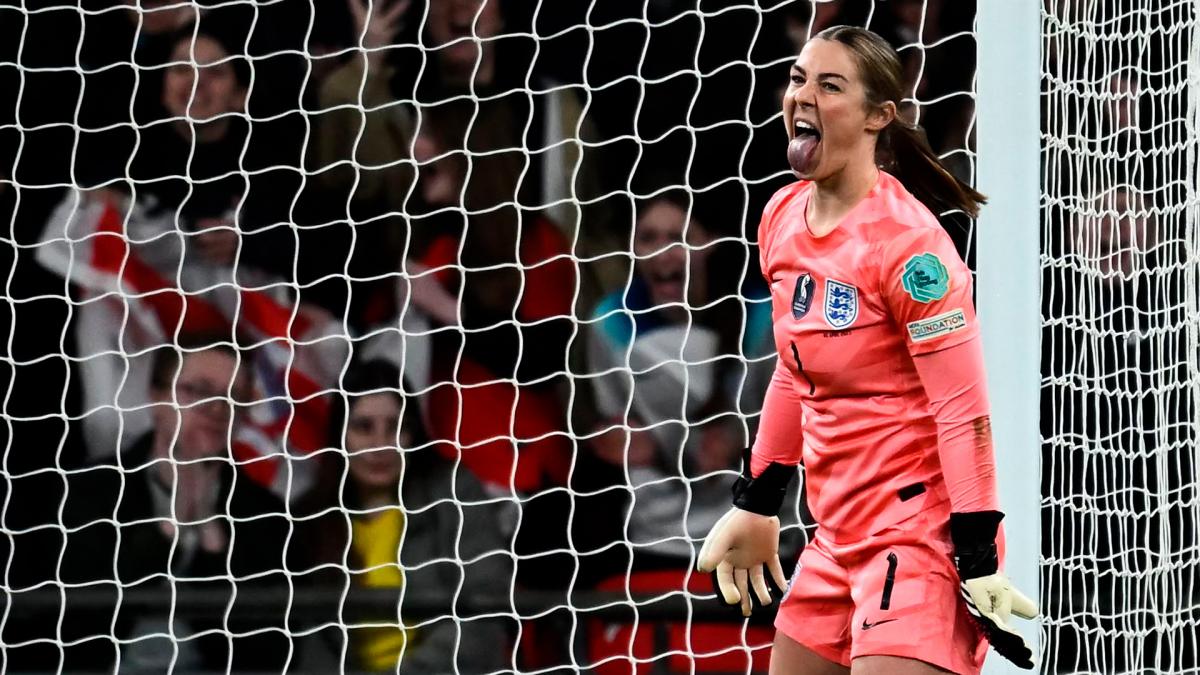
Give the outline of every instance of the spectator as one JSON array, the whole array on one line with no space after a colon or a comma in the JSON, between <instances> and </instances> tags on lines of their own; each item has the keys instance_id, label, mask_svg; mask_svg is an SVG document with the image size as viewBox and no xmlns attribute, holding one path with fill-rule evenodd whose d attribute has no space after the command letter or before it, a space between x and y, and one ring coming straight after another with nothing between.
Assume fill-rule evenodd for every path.
<instances>
[{"instance_id":1,"label":"spectator","mask_svg":"<svg viewBox=\"0 0 1200 675\"><path fill-rule=\"evenodd\" d=\"M324 631L328 655L343 654L346 664L327 668L330 672L341 669L409 673L455 672L478 673L500 670L511 663L504 621L466 616L455 605L455 599L508 593L513 575L505 544L498 531L494 508L486 499L481 485L468 471L460 471L427 442L416 397L401 392L401 372L388 362L369 361L353 364L343 380L344 394L338 396L331 429L332 447L346 449L326 456L333 459L325 469L326 488L318 503L315 536L308 544L317 547L316 562L321 566L311 579L325 587L403 587L405 599L432 599L442 608L436 616L408 612L403 604L398 617L371 617L371 627L349 625L349 631Z\"/></svg>"},{"instance_id":2,"label":"spectator","mask_svg":"<svg viewBox=\"0 0 1200 675\"><path fill-rule=\"evenodd\" d=\"M612 532L614 541L628 540L636 549L634 569L667 565L687 566L695 542L720 516L728 502L727 481L716 473L734 468L745 444L740 421L729 413L758 410L756 402L740 401L742 390L759 391L744 378L772 365L760 359L772 349L770 307L764 300L766 290L745 286L733 265L711 265L717 248L703 224L690 215L687 194L668 193L646 200L638 214L633 240L634 274L627 288L613 291L600 302L592 318L588 352L597 412L601 415L588 444L595 456L608 466L607 480L631 493L628 533ZM738 374L733 368L758 357L757 364ZM743 306L742 293L748 293L755 299Z\"/></svg>"},{"instance_id":3,"label":"spectator","mask_svg":"<svg viewBox=\"0 0 1200 675\"><path fill-rule=\"evenodd\" d=\"M562 484L569 461L570 445L561 433L566 429L558 389L565 385L566 353L573 326L570 318L576 282L563 236L550 221L512 205L519 153L494 150L506 147L507 127L500 125L477 126L473 132L480 149L488 153L476 159L470 171L459 148L472 118L466 106L450 106L433 119L417 141L418 151L440 158L423 166L418 186L428 203L442 208L414 220L414 229L429 233L421 258L409 264L416 277L401 295L405 318L419 312L431 324L432 346L424 381L413 382L420 389L432 384L430 430L433 437L462 447L464 462L489 488L506 494L535 491L548 484Z\"/></svg>"},{"instance_id":4,"label":"spectator","mask_svg":"<svg viewBox=\"0 0 1200 675\"><path fill-rule=\"evenodd\" d=\"M433 437L455 447L464 465L477 475L492 494L518 500L522 512L516 546L518 553L530 555L566 546L567 499L562 493L540 494L547 489L565 484L573 452L565 419L567 356L574 325L571 319L577 283L566 240L550 220L511 204L520 161L517 152L495 152L478 156L470 170L457 151L421 169L420 188L433 204L445 193L463 206L435 211L417 224L436 233L415 269L430 271L421 280L435 279L437 296L451 301L435 303L417 296L424 289L413 286L413 302L429 312L432 322L430 431ZM448 107L441 116L430 118L430 134L419 139L435 156L465 138L471 117L466 107ZM571 573L569 561L539 560L521 564L521 580L537 585L565 586ZM473 127L479 149L506 148L507 127L501 124ZM505 524L516 526L514 514Z\"/></svg>"},{"instance_id":5,"label":"spectator","mask_svg":"<svg viewBox=\"0 0 1200 675\"><path fill-rule=\"evenodd\" d=\"M298 186L283 150L266 138L262 129L256 127L253 133L245 114L251 67L239 53L240 27L205 16L198 25L180 30L172 39L171 62L162 75L161 117L145 127L129 168L135 198L151 213L173 213L183 229L194 232L198 251L207 261L221 266L247 265L292 276L293 256L280 253L294 250L292 234L284 232L278 224L289 219L289 211Z\"/></svg>"},{"instance_id":6,"label":"spectator","mask_svg":"<svg viewBox=\"0 0 1200 675\"><path fill-rule=\"evenodd\" d=\"M354 22L355 43L360 37L362 52L354 54L325 79L319 91L318 103L323 112L317 130L316 160L319 179L339 195L347 195L341 201L350 208L350 217L357 221L379 214L405 211L415 173L410 158L415 120L410 102L397 100L389 86L397 70L389 58L407 22L411 0L369 3L365 0L346 0ZM392 251L397 259L401 253L393 243Z\"/></svg>"},{"instance_id":7,"label":"spectator","mask_svg":"<svg viewBox=\"0 0 1200 675\"><path fill-rule=\"evenodd\" d=\"M57 477L42 482L43 489L61 495L61 520L49 513L46 523L61 522L61 529L36 530L14 544L13 561L43 560L43 566L28 566L41 578L21 581L63 584L104 599L100 605L78 605L68 591L60 635L55 634L56 617L34 617L23 628L34 638L63 640L62 672L113 668L160 671L165 669L260 670L280 668L288 657L287 616L249 612L251 600L231 598L224 613L190 616L163 608L147 611L125 603L117 594L159 589L173 598L175 592L219 593L286 587L289 567L288 540L290 524L282 503L244 474L242 466L231 461L230 439L239 426L239 408L247 402L249 358L231 347L204 336L183 335L178 346L159 347L154 358L154 427L115 463L86 466L66 480L66 491ZM59 648L38 645L8 650L10 668L58 668Z\"/></svg>"},{"instance_id":8,"label":"spectator","mask_svg":"<svg viewBox=\"0 0 1200 675\"><path fill-rule=\"evenodd\" d=\"M576 164L583 150L579 140L590 133L587 124L579 125L582 112L581 92L533 74L533 41L503 31L518 32L513 16L499 0L444 0L410 11L411 0L393 0L368 7L366 0L347 0L355 22L355 48L362 49L326 80L319 95L323 114L318 164L329 168L323 180L344 190L358 180L351 197L352 213L368 213L373 209L397 213L413 210L408 188L413 177L411 161L415 121L438 116L442 105L460 98L473 100L480 125L508 124L514 135L510 149L527 149L525 176L512 198L527 207L551 210L551 217L565 227L574 226L576 209L567 202L574 196L572 178L587 183L590 169L586 163L577 169ZM424 35L412 35L414 25L424 26ZM502 121L493 117L496 110L504 110ZM410 42L420 39L420 48Z\"/></svg>"}]
</instances>

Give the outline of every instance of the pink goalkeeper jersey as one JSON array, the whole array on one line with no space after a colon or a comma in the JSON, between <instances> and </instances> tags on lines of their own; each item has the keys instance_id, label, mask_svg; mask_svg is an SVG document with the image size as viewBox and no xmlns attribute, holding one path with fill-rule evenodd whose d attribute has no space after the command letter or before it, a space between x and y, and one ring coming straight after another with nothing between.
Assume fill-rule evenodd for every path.
<instances>
[{"instance_id":1,"label":"pink goalkeeper jersey","mask_svg":"<svg viewBox=\"0 0 1200 675\"><path fill-rule=\"evenodd\" d=\"M825 537L841 542L861 539L928 507L950 510L939 458L937 428L912 357L977 339L978 331L972 300L970 272L934 216L893 177L881 170L877 184L834 230L821 238L811 235L804 216L813 185L805 180L783 188L768 202L758 231L762 270L771 287L775 341L780 359L768 395L754 451L759 461L804 462L809 507Z\"/></svg>"}]
</instances>

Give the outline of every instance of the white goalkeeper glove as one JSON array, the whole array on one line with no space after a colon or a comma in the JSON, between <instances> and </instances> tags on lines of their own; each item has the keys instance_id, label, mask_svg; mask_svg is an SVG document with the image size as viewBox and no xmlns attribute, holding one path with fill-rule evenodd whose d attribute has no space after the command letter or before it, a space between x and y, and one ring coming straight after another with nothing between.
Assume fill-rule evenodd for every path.
<instances>
[{"instance_id":1,"label":"white goalkeeper glove","mask_svg":"<svg viewBox=\"0 0 1200 675\"><path fill-rule=\"evenodd\" d=\"M734 506L713 526L702 547L697 560L697 569L702 572L715 572L715 585L724 604L740 607L743 616L750 617L753 605L750 586L762 606L772 603L765 568L778 590L788 585L778 557L780 522L777 515L792 477L796 475L796 467L773 463L756 478L750 476L750 459L748 450L745 455L743 474L733 485Z\"/></svg>"},{"instance_id":2,"label":"white goalkeeper glove","mask_svg":"<svg viewBox=\"0 0 1200 675\"><path fill-rule=\"evenodd\" d=\"M1007 659L1023 669L1034 669L1033 651L1021 635L1007 624L1011 614L1024 619L1034 619L1038 614L1036 603L1014 587L1009 580L998 568L998 559L995 540L1003 514L993 511L969 513L955 513L951 515L951 535L955 550L955 561L960 577L961 592L969 611L975 618L993 648Z\"/></svg>"}]
</instances>

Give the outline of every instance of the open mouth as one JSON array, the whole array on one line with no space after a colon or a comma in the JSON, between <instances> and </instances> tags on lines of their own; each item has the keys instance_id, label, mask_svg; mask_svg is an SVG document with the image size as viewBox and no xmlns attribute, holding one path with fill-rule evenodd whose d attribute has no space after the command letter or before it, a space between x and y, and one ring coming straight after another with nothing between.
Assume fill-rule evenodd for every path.
<instances>
[{"instance_id":1,"label":"open mouth","mask_svg":"<svg viewBox=\"0 0 1200 675\"><path fill-rule=\"evenodd\" d=\"M794 171L803 176L809 174L816 166L816 154L821 138L821 132L810 123L798 119L793 121L793 136L788 147L788 160L791 167Z\"/></svg>"},{"instance_id":2,"label":"open mouth","mask_svg":"<svg viewBox=\"0 0 1200 675\"><path fill-rule=\"evenodd\" d=\"M674 299L678 299L682 294L684 283L684 275L682 270L667 272L655 272L648 275L648 280L657 291L657 295L668 296Z\"/></svg>"},{"instance_id":3,"label":"open mouth","mask_svg":"<svg viewBox=\"0 0 1200 675\"><path fill-rule=\"evenodd\" d=\"M821 133L811 124L802 120L796 120L794 123L794 133L793 138L810 138L819 141L821 137Z\"/></svg>"}]
</instances>

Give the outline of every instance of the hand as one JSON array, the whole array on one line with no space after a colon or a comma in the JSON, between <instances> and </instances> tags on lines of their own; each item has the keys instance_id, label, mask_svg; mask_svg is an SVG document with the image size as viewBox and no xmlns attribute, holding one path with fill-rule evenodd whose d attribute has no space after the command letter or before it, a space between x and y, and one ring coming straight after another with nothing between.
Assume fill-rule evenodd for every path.
<instances>
[{"instance_id":1,"label":"hand","mask_svg":"<svg viewBox=\"0 0 1200 675\"><path fill-rule=\"evenodd\" d=\"M1034 669L1032 650L1021 635L1007 624L1010 614L1025 619L1034 619L1038 614L1038 608L1034 602L1013 586L1003 573L998 572L987 576L961 580L961 591L969 612L973 615L985 634L989 642L996 651L1019 667L1025 669Z\"/></svg>"},{"instance_id":2,"label":"hand","mask_svg":"<svg viewBox=\"0 0 1200 675\"><path fill-rule=\"evenodd\" d=\"M1000 569L996 542L1003 514L997 511L951 513L950 522L951 538L954 544L955 562L961 582L961 593L968 609L995 650L1018 667L1031 670L1035 666L1031 649L1022 636L1006 623L1012 614L1025 619L1034 619L1038 613L1036 604L1013 586Z\"/></svg>"},{"instance_id":3,"label":"hand","mask_svg":"<svg viewBox=\"0 0 1200 675\"><path fill-rule=\"evenodd\" d=\"M410 277L400 279L397 288L397 298L398 306L403 311L408 303L426 313L429 317L446 326L456 326L460 324L458 298L446 290L424 264L408 260L405 269Z\"/></svg>"},{"instance_id":4,"label":"hand","mask_svg":"<svg viewBox=\"0 0 1200 675\"><path fill-rule=\"evenodd\" d=\"M759 601L764 605L770 605L771 599L764 572L765 565L777 587L783 589L788 585L778 557L780 522L777 516L764 516L734 507L729 510L712 528L698 556L697 569L702 572L716 572L716 585L723 601L729 605L740 605L743 616L751 616L752 603L748 587L752 586Z\"/></svg>"},{"instance_id":5,"label":"hand","mask_svg":"<svg viewBox=\"0 0 1200 675\"><path fill-rule=\"evenodd\" d=\"M411 0L346 0L355 23L356 35L361 37L361 45L366 51L368 70L377 71L384 58L384 51L379 48L392 44L396 35L403 29L403 16L411 4Z\"/></svg>"},{"instance_id":6,"label":"hand","mask_svg":"<svg viewBox=\"0 0 1200 675\"><path fill-rule=\"evenodd\" d=\"M223 218L199 218L195 224L197 234L194 235L194 240L200 254L211 264L224 267L228 267L234 264L238 249L240 237L231 220Z\"/></svg>"}]
</instances>

